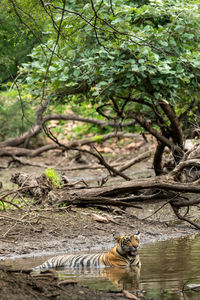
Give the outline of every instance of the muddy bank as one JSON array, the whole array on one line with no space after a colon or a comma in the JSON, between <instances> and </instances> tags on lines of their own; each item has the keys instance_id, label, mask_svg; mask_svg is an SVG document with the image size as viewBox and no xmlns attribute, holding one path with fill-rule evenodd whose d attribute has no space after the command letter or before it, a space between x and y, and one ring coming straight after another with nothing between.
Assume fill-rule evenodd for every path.
<instances>
[{"instance_id":1,"label":"muddy bank","mask_svg":"<svg viewBox=\"0 0 200 300\"><path fill-rule=\"evenodd\" d=\"M10 268L0 266L0 295L2 300L16 300L55 299L62 300L66 299L73 300L89 300L87 299L96 300L131 299L142 300L157 300L154 298L145 297L143 292L138 290L132 291L111 289L109 290L94 290L86 286L79 285L76 280L59 280L56 272L54 271L43 272L42 274L35 276L28 274L17 272L12 272Z\"/></svg>"},{"instance_id":2,"label":"muddy bank","mask_svg":"<svg viewBox=\"0 0 200 300\"><path fill-rule=\"evenodd\" d=\"M53 272L48 274L43 274L39 277L35 277L35 278L30 275L19 273L14 272L10 272L5 268L0 268L0 295L2 300L19 300L52 299L56 299L63 300L61 299L84 300L92 299L99 300L126 299L125 295L126 291L100 291L92 290L87 287L79 286L77 282L72 280L59 281L57 277ZM147 298L141 297L136 299L141 299L148 300Z\"/></svg>"}]
</instances>

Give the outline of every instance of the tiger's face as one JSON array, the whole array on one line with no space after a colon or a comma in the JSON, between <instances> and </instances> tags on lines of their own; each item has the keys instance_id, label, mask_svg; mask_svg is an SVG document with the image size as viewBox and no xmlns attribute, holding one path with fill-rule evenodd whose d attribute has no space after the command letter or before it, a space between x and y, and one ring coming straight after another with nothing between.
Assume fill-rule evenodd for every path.
<instances>
[{"instance_id":1,"label":"tiger's face","mask_svg":"<svg viewBox=\"0 0 200 300\"><path fill-rule=\"evenodd\" d=\"M137 251L139 246L140 238L140 232L137 232L133 235L125 235L118 238L118 242L120 246L121 250L124 253L129 257L133 257L137 255Z\"/></svg>"}]
</instances>

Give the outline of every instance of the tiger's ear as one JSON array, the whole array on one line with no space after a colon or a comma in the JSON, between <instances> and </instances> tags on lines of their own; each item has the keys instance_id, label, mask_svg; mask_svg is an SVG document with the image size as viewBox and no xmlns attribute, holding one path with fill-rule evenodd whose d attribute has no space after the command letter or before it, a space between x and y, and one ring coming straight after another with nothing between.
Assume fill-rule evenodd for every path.
<instances>
[{"instance_id":1,"label":"tiger's ear","mask_svg":"<svg viewBox=\"0 0 200 300\"><path fill-rule=\"evenodd\" d=\"M115 240L119 243L123 238L123 236L117 236L119 237L115 237Z\"/></svg>"},{"instance_id":2,"label":"tiger's ear","mask_svg":"<svg viewBox=\"0 0 200 300\"><path fill-rule=\"evenodd\" d=\"M134 235L135 238L139 240L140 240L140 231L137 231Z\"/></svg>"}]
</instances>

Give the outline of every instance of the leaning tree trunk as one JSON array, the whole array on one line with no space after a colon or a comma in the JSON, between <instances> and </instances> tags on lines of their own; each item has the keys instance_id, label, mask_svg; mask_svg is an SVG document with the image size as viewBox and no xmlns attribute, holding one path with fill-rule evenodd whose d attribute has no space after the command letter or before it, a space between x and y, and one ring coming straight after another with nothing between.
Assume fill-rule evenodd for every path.
<instances>
[{"instance_id":1,"label":"leaning tree trunk","mask_svg":"<svg viewBox=\"0 0 200 300\"><path fill-rule=\"evenodd\" d=\"M175 145L174 149L172 149L172 153L176 164L183 158L184 152L184 135L177 116L172 106L169 104L163 101L159 103L161 104L160 105L163 110L168 118L170 122L170 131L172 140L174 145Z\"/></svg>"},{"instance_id":2,"label":"leaning tree trunk","mask_svg":"<svg viewBox=\"0 0 200 300\"><path fill-rule=\"evenodd\" d=\"M165 146L163 143L159 142L158 142L156 150L154 156L153 161L153 165L156 177L157 176L158 176L162 174L163 172L162 161L162 157L164 152Z\"/></svg>"}]
</instances>

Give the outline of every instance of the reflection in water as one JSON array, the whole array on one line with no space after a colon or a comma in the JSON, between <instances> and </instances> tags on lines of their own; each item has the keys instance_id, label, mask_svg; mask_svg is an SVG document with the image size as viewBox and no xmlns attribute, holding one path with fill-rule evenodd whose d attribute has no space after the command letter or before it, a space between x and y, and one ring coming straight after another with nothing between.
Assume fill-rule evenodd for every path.
<instances>
[{"instance_id":1,"label":"reflection in water","mask_svg":"<svg viewBox=\"0 0 200 300\"><path fill-rule=\"evenodd\" d=\"M188 283L196 284L200 284L200 261L199 256L200 242L200 238L195 236L182 239L163 242L159 242L141 247L140 252L140 258L142 265L140 277L139 275L140 270L119 269L111 268L99 269L81 272L77 270L69 270L65 269L59 270L59 275L61 279L72 278L77 280L82 284L84 284L96 289L123 289L135 291L137 289L146 291L145 296L163 300L200 300L200 292L193 292L188 289L183 294L182 290L184 286L186 287ZM24 259L12 261L12 265L18 269L21 265L24 268L30 268L44 261L48 257L38 257L40 258L28 259Z\"/></svg>"},{"instance_id":2,"label":"reflection in water","mask_svg":"<svg viewBox=\"0 0 200 300\"><path fill-rule=\"evenodd\" d=\"M108 268L110 269L106 269L102 270L101 275L102 276L105 278L107 278L120 289L130 290L134 288L135 289L139 287L139 280L140 270L136 269L122 269Z\"/></svg>"},{"instance_id":3,"label":"reflection in water","mask_svg":"<svg viewBox=\"0 0 200 300\"><path fill-rule=\"evenodd\" d=\"M82 270L78 269L70 270L72 269L63 269L63 268L58 270L60 278L64 279L69 278L75 278L79 280L82 284L89 284L95 280L95 287L100 287L98 288L102 289L102 284L107 284L105 285L109 288L132 290L133 288L134 290L139 288L139 284L140 268L124 268L106 267L108 268L90 269L86 269ZM97 277L99 279L96 281Z\"/></svg>"}]
</instances>

